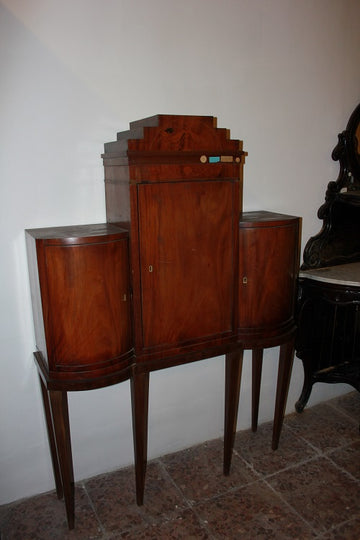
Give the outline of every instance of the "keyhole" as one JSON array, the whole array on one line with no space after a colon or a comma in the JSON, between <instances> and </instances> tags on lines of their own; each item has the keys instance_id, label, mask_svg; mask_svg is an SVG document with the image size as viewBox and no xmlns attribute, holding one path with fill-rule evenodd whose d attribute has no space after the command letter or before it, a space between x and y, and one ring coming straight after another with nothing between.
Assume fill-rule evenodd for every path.
<instances>
[{"instance_id":1,"label":"keyhole","mask_svg":"<svg viewBox=\"0 0 360 540\"><path fill-rule=\"evenodd\" d=\"M148 269L151 274L153 271L153 266L151 265L150 264Z\"/></svg>"}]
</instances>

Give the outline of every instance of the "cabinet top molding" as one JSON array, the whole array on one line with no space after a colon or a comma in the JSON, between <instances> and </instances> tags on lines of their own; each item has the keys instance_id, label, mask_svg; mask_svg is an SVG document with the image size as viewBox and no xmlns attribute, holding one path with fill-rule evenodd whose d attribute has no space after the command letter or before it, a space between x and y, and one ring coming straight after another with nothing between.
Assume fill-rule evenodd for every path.
<instances>
[{"instance_id":1,"label":"cabinet top molding","mask_svg":"<svg viewBox=\"0 0 360 540\"><path fill-rule=\"evenodd\" d=\"M229 129L217 128L217 118L210 116L170 115L160 114L130 123L130 130L117 133L117 141L105 143L104 147L105 153L102 157L116 157L139 158L142 153L148 154L155 153L162 162L161 153L166 160L166 154L190 153L189 157L197 161L201 158L202 163L211 162L210 157L226 157L230 159L232 155L235 161L243 163L247 153L243 151L243 143L239 140L231 139Z\"/></svg>"}]
</instances>

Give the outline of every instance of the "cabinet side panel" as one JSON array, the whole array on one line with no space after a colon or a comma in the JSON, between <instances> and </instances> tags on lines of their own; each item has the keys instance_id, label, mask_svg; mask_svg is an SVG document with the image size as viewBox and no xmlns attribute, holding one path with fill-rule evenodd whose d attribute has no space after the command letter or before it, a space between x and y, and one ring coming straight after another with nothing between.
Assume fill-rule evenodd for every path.
<instances>
[{"instance_id":1,"label":"cabinet side panel","mask_svg":"<svg viewBox=\"0 0 360 540\"><path fill-rule=\"evenodd\" d=\"M107 222L119 224L127 229L130 221L130 205L129 182L129 170L127 166L108 164L109 160L104 160L105 182L105 192L106 216Z\"/></svg>"},{"instance_id":2,"label":"cabinet side panel","mask_svg":"<svg viewBox=\"0 0 360 540\"><path fill-rule=\"evenodd\" d=\"M49 298L48 322L52 336L52 357L55 364L55 369L74 370L91 366L95 368L129 351L132 346L130 315L130 296L128 260L128 240L120 240L93 244L61 246L46 246L47 285Z\"/></svg>"},{"instance_id":3,"label":"cabinet side panel","mask_svg":"<svg viewBox=\"0 0 360 540\"><path fill-rule=\"evenodd\" d=\"M127 228L130 221L129 191L129 185L125 183L114 183L106 182L106 215L108 223L115 223Z\"/></svg>"},{"instance_id":4,"label":"cabinet side panel","mask_svg":"<svg viewBox=\"0 0 360 540\"><path fill-rule=\"evenodd\" d=\"M39 273L36 240L26 231L26 244L28 264L30 286L35 335L36 345L37 349L42 353L44 359L47 361L47 352L45 334L43 315L41 291L39 277ZM39 249L41 252L41 245L39 245Z\"/></svg>"},{"instance_id":5,"label":"cabinet side panel","mask_svg":"<svg viewBox=\"0 0 360 540\"><path fill-rule=\"evenodd\" d=\"M293 317L294 301L294 289L297 271L298 245L298 222L283 226L267 227L240 228L240 252L239 265L240 273L239 296L239 328L253 328L272 327L284 323Z\"/></svg>"}]
</instances>

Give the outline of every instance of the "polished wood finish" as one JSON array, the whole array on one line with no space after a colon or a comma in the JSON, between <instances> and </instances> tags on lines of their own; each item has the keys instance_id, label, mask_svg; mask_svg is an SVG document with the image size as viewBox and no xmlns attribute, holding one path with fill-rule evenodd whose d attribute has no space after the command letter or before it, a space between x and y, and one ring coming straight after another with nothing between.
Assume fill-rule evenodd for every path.
<instances>
[{"instance_id":1,"label":"polished wood finish","mask_svg":"<svg viewBox=\"0 0 360 540\"><path fill-rule=\"evenodd\" d=\"M264 211L258 212L244 212L240 218L240 235L239 266L240 280L238 301L239 305L239 326L238 332L239 338L247 344L256 345L258 337L263 341L266 337L271 344L272 335L276 341L281 334L285 334L294 327L294 310L296 281L299 263L300 223L300 219L296 217Z\"/></svg>"},{"instance_id":2,"label":"polished wood finish","mask_svg":"<svg viewBox=\"0 0 360 540\"><path fill-rule=\"evenodd\" d=\"M345 130L338 135L338 142L332 153L332 158L339 162L340 168L337 180L329 182L325 196L325 201L318 211L318 216L323 222L320 232L308 240L304 250L301 278L299 280L299 289L297 310L298 332L296 342L296 355L302 360L304 369L304 385L296 407L297 412L302 412L310 396L313 384L317 382L336 383L340 382L349 384L360 391L360 333L358 308L360 292L359 285L344 282L331 284L321 279L314 280L309 273L313 270L360 262L360 242L359 238L360 218L360 154L359 150L360 126L360 103L351 114Z\"/></svg>"},{"instance_id":3,"label":"polished wood finish","mask_svg":"<svg viewBox=\"0 0 360 540\"><path fill-rule=\"evenodd\" d=\"M134 314L135 350L137 364L145 364L141 370L160 369L181 362L190 361L206 349L213 349L214 354L220 354L233 343L237 328L236 288L237 283L238 218L241 207L243 166L246 153L242 149L241 141L230 139L228 130L217 128L214 117L159 115L130 124L130 131L118 134L116 141L105 144L104 161L107 220L120 225L129 231Z\"/></svg>"},{"instance_id":4,"label":"polished wood finish","mask_svg":"<svg viewBox=\"0 0 360 540\"><path fill-rule=\"evenodd\" d=\"M280 346L278 374L272 444L274 451L278 447L285 409L293 361L295 331L294 310L296 282L299 262L300 218L269 212L244 212L240 217L239 280L239 292L238 296L239 314L238 340L242 349L252 349L252 431L257 429L263 357L263 348ZM236 354L228 354L226 358L224 457L224 473L229 474L233 446L235 437L241 378L243 351L241 350Z\"/></svg>"},{"instance_id":5,"label":"polished wood finish","mask_svg":"<svg viewBox=\"0 0 360 540\"><path fill-rule=\"evenodd\" d=\"M55 437L60 470L64 496L67 518L69 529L73 529L75 520L75 502L74 477L72 459L68 405L67 392L63 390L50 390L49 392L53 421L53 426Z\"/></svg>"},{"instance_id":6,"label":"polished wood finish","mask_svg":"<svg viewBox=\"0 0 360 540\"><path fill-rule=\"evenodd\" d=\"M259 349L253 349L252 352L252 404L251 427L252 431L255 432L257 431L258 423L259 403L260 399L261 379L262 375L263 359L263 349L261 348Z\"/></svg>"},{"instance_id":7,"label":"polished wood finish","mask_svg":"<svg viewBox=\"0 0 360 540\"><path fill-rule=\"evenodd\" d=\"M183 182L141 185L138 190L139 204L139 225L141 262L140 275L142 290L142 337L144 350L174 346L186 346L190 341L203 343L210 336L225 336L233 332L234 274L233 262L235 250L233 228L234 219L233 202L236 190L232 181L215 181L202 182Z\"/></svg>"},{"instance_id":8,"label":"polished wood finish","mask_svg":"<svg viewBox=\"0 0 360 540\"><path fill-rule=\"evenodd\" d=\"M42 397L49 443L54 477L55 481L57 495L59 499L63 499L63 488L59 463L58 459L57 450L56 440L53 427L52 413L50 404L49 399L49 395L46 387L43 381L41 376L39 376Z\"/></svg>"},{"instance_id":9,"label":"polished wood finish","mask_svg":"<svg viewBox=\"0 0 360 540\"><path fill-rule=\"evenodd\" d=\"M243 348L239 348L237 351L226 354L225 361L225 408L224 431L224 457L223 470L225 475L229 475L233 448L235 439L237 420L239 399L243 361Z\"/></svg>"},{"instance_id":10,"label":"polished wood finish","mask_svg":"<svg viewBox=\"0 0 360 540\"><path fill-rule=\"evenodd\" d=\"M135 363L131 385L132 391L137 497L139 505L143 501L146 469L149 375L151 371L224 354L237 349L238 309L237 301L238 281L238 220L242 204L242 177L245 154L241 141L231 140L227 130L217 128L213 117L159 115L130 124L130 131L117 134L117 141L105 144L104 161L107 220L128 229L130 237L131 271L133 292Z\"/></svg>"},{"instance_id":11,"label":"polished wood finish","mask_svg":"<svg viewBox=\"0 0 360 540\"><path fill-rule=\"evenodd\" d=\"M148 419L149 385L149 372L138 373L135 369L131 382L132 411L134 447L136 486L136 499L138 505L142 505L144 497L145 479L147 463Z\"/></svg>"},{"instance_id":12,"label":"polished wood finish","mask_svg":"<svg viewBox=\"0 0 360 540\"><path fill-rule=\"evenodd\" d=\"M293 314L299 239L299 219L269 212L242 213L242 177L245 154L241 142L231 140L226 130L218 129L214 118L161 115L130 124L129 132L119 133L116 141L105 145L104 159L107 219L129 229L134 309L135 348L136 362L133 373L132 388L137 496L138 504L143 502L146 465L148 390L149 378L143 376L155 370L226 353L225 428L224 472L228 474L235 432L240 385L243 348L254 348L254 366L259 368L254 379L253 426L256 422L260 388L260 359L263 348L281 344L281 359L285 354L291 374L291 353L287 343L292 342L295 328ZM279 375L280 386L273 445L277 447L289 379ZM282 361L279 370L283 376L284 366Z\"/></svg>"},{"instance_id":13,"label":"polished wood finish","mask_svg":"<svg viewBox=\"0 0 360 540\"><path fill-rule=\"evenodd\" d=\"M64 497L69 528L74 528L74 483L67 398L67 391L98 388L119 382L129 378L133 361L131 319L131 300L128 245L128 233L116 226L107 224L35 229L26 231L31 289L33 304L37 350L34 354L38 369L57 493L59 498Z\"/></svg>"},{"instance_id":14,"label":"polished wood finish","mask_svg":"<svg viewBox=\"0 0 360 540\"><path fill-rule=\"evenodd\" d=\"M280 350L278 372L275 406L275 411L273 427L272 448L274 450L278 449L279 440L284 417L292 368L294 355L294 335L293 338L280 345Z\"/></svg>"},{"instance_id":15,"label":"polished wood finish","mask_svg":"<svg viewBox=\"0 0 360 540\"><path fill-rule=\"evenodd\" d=\"M253 349L253 391L252 428L256 431L259 405L263 348L281 345L272 447L278 445L291 371L294 330L294 287L297 269L300 218L267 212L242 212L242 180L245 157L241 141L230 139L228 130L217 128L214 117L158 115L129 124L131 130L117 134L117 141L105 143L104 162L107 224L34 230L27 231L27 238L37 344L36 361L39 372L58 497L64 495L69 526L74 527L74 484L67 398L67 391L96 388L131 378L131 388L137 503L143 504L147 461L149 382L152 371L221 355L226 357L225 401L224 473L229 474L236 427L244 349Z\"/></svg>"},{"instance_id":16,"label":"polished wood finish","mask_svg":"<svg viewBox=\"0 0 360 540\"><path fill-rule=\"evenodd\" d=\"M127 232L109 224L74 226L26 230L26 234L37 348L42 361L39 367L47 385L50 389L80 390L112 384L128 377L132 359L131 312Z\"/></svg>"}]
</instances>

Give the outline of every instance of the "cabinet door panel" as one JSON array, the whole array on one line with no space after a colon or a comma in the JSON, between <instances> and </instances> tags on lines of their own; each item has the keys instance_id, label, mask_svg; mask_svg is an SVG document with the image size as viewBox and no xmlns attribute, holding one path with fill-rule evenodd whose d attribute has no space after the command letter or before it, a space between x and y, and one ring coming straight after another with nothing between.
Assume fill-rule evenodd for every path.
<instances>
[{"instance_id":1,"label":"cabinet door panel","mask_svg":"<svg viewBox=\"0 0 360 540\"><path fill-rule=\"evenodd\" d=\"M232 331L233 297L233 248L234 220L233 197L234 183L230 181L207 181L205 182L185 182L141 185L138 189L139 205L140 255L142 298L142 322L144 347L182 343L203 337Z\"/></svg>"},{"instance_id":2,"label":"cabinet door panel","mask_svg":"<svg viewBox=\"0 0 360 540\"><path fill-rule=\"evenodd\" d=\"M71 246L49 246L45 248L45 256L47 276L48 310L45 314L46 326L50 328L51 356L50 361L56 365L52 367L67 369L89 365L95 365L113 359L131 349L131 334L129 296L128 245L124 239L119 241Z\"/></svg>"},{"instance_id":3,"label":"cabinet door panel","mask_svg":"<svg viewBox=\"0 0 360 540\"><path fill-rule=\"evenodd\" d=\"M251 328L271 326L285 322L293 316L294 288L297 255L298 233L297 225L291 225L247 228L240 229L239 269L240 273L239 294L239 328Z\"/></svg>"}]
</instances>

